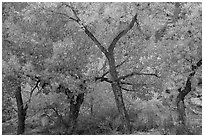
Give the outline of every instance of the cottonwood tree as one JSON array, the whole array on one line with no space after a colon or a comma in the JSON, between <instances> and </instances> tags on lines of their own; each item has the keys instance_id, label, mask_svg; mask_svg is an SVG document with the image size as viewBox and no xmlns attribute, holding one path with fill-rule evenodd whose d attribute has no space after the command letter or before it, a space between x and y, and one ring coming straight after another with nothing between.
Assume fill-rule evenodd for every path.
<instances>
[{"instance_id":1,"label":"cottonwood tree","mask_svg":"<svg viewBox=\"0 0 204 137\"><path fill-rule=\"evenodd\" d=\"M75 125L77 117L79 112L80 106L83 102L84 94L86 88L83 76L86 71L86 64L88 57L89 52L90 51L86 50L88 43L82 39L77 37L73 35L72 36L75 41L71 39L64 39L60 32L66 27L62 25L66 23L57 16L53 15L48 12L44 13L40 10L45 7L48 8L52 8L52 4L42 4L34 3L32 4L28 4L26 8L18 12L14 9L9 15L9 18L4 22L5 24L4 52L6 55L10 53L15 56L15 61L20 65L17 71L20 77L31 79L35 83L34 87L30 93L31 97L35 89L38 88L44 89L39 91L47 92L45 87L48 87L48 90L62 90L69 98L69 95L59 86L66 86L62 88L65 88L72 92L70 104L70 121L71 125ZM58 83L59 87L54 89L50 89L53 83ZM21 134L24 132L24 128L22 125L22 130L17 134ZM27 104L24 110L25 113L28 107ZM23 124L25 121L25 115L22 116L24 117ZM22 99L20 99L21 105L22 103ZM18 66L13 65L14 68ZM59 23L63 23L60 26ZM72 31L71 29L66 31ZM59 32L56 34L53 32ZM84 54L86 56L80 56ZM21 85L19 82L19 88ZM49 16L46 18L47 14ZM81 34L77 34L78 36Z\"/></svg>"},{"instance_id":2,"label":"cottonwood tree","mask_svg":"<svg viewBox=\"0 0 204 137\"><path fill-rule=\"evenodd\" d=\"M37 38L31 34L30 36L26 30L26 26L27 25L23 26L23 18L22 11L27 5L27 3L22 3L22 5L17 3L4 3L4 7L3 11L4 15L3 30L3 36L2 34L3 40L3 59L5 62L4 68L5 67L4 79L3 81L7 88L6 89L11 95L14 94L17 103L18 113L18 123L17 134L23 134L25 127L25 120L29 102L30 102L33 91L41 84L45 82L42 79L35 75L27 75L30 73L36 74L35 70L36 71L41 71L43 68L42 61L46 58L52 53L49 47L43 51L39 47L43 43L39 44L38 42L33 39ZM33 88L30 92L30 98L27 102L23 101L22 96L22 86L26 83L28 79L32 79L35 83ZM32 68L32 65L35 67ZM27 26L30 30L29 26Z\"/></svg>"},{"instance_id":3,"label":"cottonwood tree","mask_svg":"<svg viewBox=\"0 0 204 137\"><path fill-rule=\"evenodd\" d=\"M69 80L70 77L78 79L81 83L91 81L85 74L87 70L87 62L91 62L90 58L94 55L101 58L106 57L102 66L101 71L91 78L94 81L105 81L111 84L115 99L124 127L124 133L130 133L130 123L123 99L122 90L127 91L136 91L138 84L150 85L151 82L157 81L156 88L153 84L154 89L161 90L162 85L166 85L161 82L168 79L172 79L179 74L185 75L187 72L191 73L189 67L199 62L201 53L201 32L200 3L33 3L28 5L24 11L20 12L15 12L15 17L11 16L12 21L8 20L7 24L9 29L5 32L10 32L9 41L19 45L12 47L13 54L16 54L20 62L31 62L34 67L35 73L43 77L46 75L52 79L51 76L56 77L53 81L60 81L59 79L66 81L66 77L69 77L66 84L71 83ZM189 58L192 59L192 64L188 63ZM176 88L180 88L182 85L177 84ZM76 113L81 108L77 107ZM80 92L76 92L78 96ZM71 89L69 84L68 88Z\"/></svg>"},{"instance_id":4,"label":"cottonwood tree","mask_svg":"<svg viewBox=\"0 0 204 137\"><path fill-rule=\"evenodd\" d=\"M120 79L123 79L123 77L121 78L118 77L118 73L116 69L116 66L114 54L114 50L118 41L129 31L133 28L134 24L136 24L138 30L140 30L140 26L137 18L138 14L136 13L132 16L129 23L126 23L125 27L120 30L118 34L116 34L116 35L107 47L107 48L100 42L99 41L88 28L86 24L80 18L74 6L69 4L63 3L62 2L62 7L69 8L73 13L72 12L73 16L62 13L57 13L64 16L67 18L77 23L82 29L85 33L103 53L106 57L108 61L109 67L109 72L111 79L110 77L111 82L110 82L114 93L116 102L119 112L121 116L121 120L123 121L124 125L124 133L130 133L130 123L129 119L124 103L122 95L122 90L120 86ZM116 20L113 19L113 21L117 21L114 23L118 24L117 23L118 16L123 16L117 13ZM107 13L111 11L108 10L111 10L109 6L108 8L104 10L107 10ZM90 4L90 7L94 7L93 4ZM134 75L134 73L130 74L128 74L127 77L130 75ZM116 7L113 11L117 9L118 7ZM119 5L119 9L120 7L122 5ZM110 30L113 31L113 28ZM108 43L106 42L107 44L105 45L108 45ZM83 15L86 16L86 14Z\"/></svg>"}]
</instances>

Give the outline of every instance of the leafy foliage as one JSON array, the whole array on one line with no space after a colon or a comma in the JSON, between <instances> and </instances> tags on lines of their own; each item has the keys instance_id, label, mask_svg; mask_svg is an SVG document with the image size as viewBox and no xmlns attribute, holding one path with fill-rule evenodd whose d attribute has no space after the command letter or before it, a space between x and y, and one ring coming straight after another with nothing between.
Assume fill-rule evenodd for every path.
<instances>
[{"instance_id":1,"label":"leafy foliage","mask_svg":"<svg viewBox=\"0 0 204 137\"><path fill-rule=\"evenodd\" d=\"M96 3L92 2L80 3L49 3L3 3L2 46L2 67L3 73L2 77L3 97L3 121L16 117L14 111L16 106L13 95L16 87L21 84L24 103L29 103L28 117L36 119L35 113L48 113L53 117L51 106L67 120L68 111L70 106L68 97L62 92L57 90L60 85L69 90L75 97L79 94L85 93L85 100L81 108L80 113L79 122L83 125L78 127L78 133L83 134L120 134L121 128L115 123L121 123L120 118L111 115L112 110L116 111L116 106L111 86L113 79L110 72L110 66L108 52L103 52L113 50L112 55L114 59L120 87L122 89L125 106L128 110L134 131L143 131L147 132L155 128L161 128L160 134L178 134L174 128L176 119L175 108L175 99L179 93L178 88L184 89L188 75L192 73L192 66L196 64L202 57L202 4L197 2L169 3ZM198 68L192 80L192 90L185 98L187 121L189 127L200 126L202 102L202 73L202 69ZM193 124L192 119L198 119L199 122ZM191 128L191 132L197 128ZM89 126L83 130L88 124Z\"/></svg>"}]
</instances>

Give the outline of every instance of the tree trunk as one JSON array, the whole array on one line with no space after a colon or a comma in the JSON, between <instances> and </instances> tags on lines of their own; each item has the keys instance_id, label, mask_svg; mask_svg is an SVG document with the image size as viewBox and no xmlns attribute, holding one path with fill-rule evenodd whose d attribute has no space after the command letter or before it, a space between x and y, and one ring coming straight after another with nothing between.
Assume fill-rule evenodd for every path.
<instances>
[{"instance_id":1,"label":"tree trunk","mask_svg":"<svg viewBox=\"0 0 204 137\"><path fill-rule=\"evenodd\" d=\"M184 101L180 100L181 101L177 102L177 108L178 116L178 120L180 124L185 125L185 121L186 117L185 112L185 106Z\"/></svg>"},{"instance_id":2,"label":"tree trunk","mask_svg":"<svg viewBox=\"0 0 204 137\"><path fill-rule=\"evenodd\" d=\"M176 99L177 110L178 114L178 120L180 125L184 131L184 132L181 133L184 134L188 132L188 130L186 128L186 118L185 107L184 100L186 95L190 92L191 92L191 84L192 86L191 82L192 78L195 74L197 69L202 65L202 59L201 59L195 64L197 65L192 65L191 69L192 71L189 75L186 82L185 86L183 90L181 90L181 88L178 89L179 93Z\"/></svg>"},{"instance_id":3,"label":"tree trunk","mask_svg":"<svg viewBox=\"0 0 204 137\"><path fill-rule=\"evenodd\" d=\"M26 113L28 106L26 105L24 109L24 107L22 97L21 90L21 86L18 86L15 93L16 103L17 101L18 115L18 123L17 134L20 135L18 134L23 134L25 130L25 125Z\"/></svg>"},{"instance_id":4,"label":"tree trunk","mask_svg":"<svg viewBox=\"0 0 204 137\"><path fill-rule=\"evenodd\" d=\"M77 124L77 120L79 113L82 102L83 104L84 98L84 93L82 93L78 95L75 101L74 96L71 98L70 105L70 110L69 119L70 127L69 132L70 134L74 134L76 129Z\"/></svg>"},{"instance_id":5,"label":"tree trunk","mask_svg":"<svg viewBox=\"0 0 204 137\"><path fill-rule=\"evenodd\" d=\"M185 97L191 90L191 80L195 73L195 71L191 73L190 74L187 79L185 86L185 87L182 91L180 87L178 90L179 93L176 99L177 110L179 117L178 117L179 119L178 120L180 124L185 125L185 121L186 117L185 112L185 106L184 101Z\"/></svg>"},{"instance_id":6,"label":"tree trunk","mask_svg":"<svg viewBox=\"0 0 204 137\"><path fill-rule=\"evenodd\" d=\"M191 82L189 77L188 80L187 80L185 88L182 90L180 89L182 88L178 89L179 93L177 97L176 103L177 107L178 116L178 120L180 124L185 125L185 106L184 101L185 97L191 90Z\"/></svg>"},{"instance_id":7,"label":"tree trunk","mask_svg":"<svg viewBox=\"0 0 204 137\"><path fill-rule=\"evenodd\" d=\"M191 84L189 85L186 84L186 85L185 89L181 91L181 89L179 89L179 93L177 97L177 101L176 103L177 107L178 119L179 128L177 130L176 135L184 135L188 133L188 130L186 128L186 119L185 106L184 99L187 94L191 91ZM187 87L188 85L188 89L187 91ZM188 79L187 82L188 84Z\"/></svg>"},{"instance_id":8,"label":"tree trunk","mask_svg":"<svg viewBox=\"0 0 204 137\"><path fill-rule=\"evenodd\" d=\"M128 117L127 111L125 107L122 94L122 90L121 90L119 81L118 80L118 75L116 69L115 63L114 56L113 54L109 54L108 59L109 63L110 71L109 71L111 76L112 82L112 84L111 84L114 94L117 107L122 121L123 122L124 134L130 134L131 132L129 116Z\"/></svg>"}]
</instances>

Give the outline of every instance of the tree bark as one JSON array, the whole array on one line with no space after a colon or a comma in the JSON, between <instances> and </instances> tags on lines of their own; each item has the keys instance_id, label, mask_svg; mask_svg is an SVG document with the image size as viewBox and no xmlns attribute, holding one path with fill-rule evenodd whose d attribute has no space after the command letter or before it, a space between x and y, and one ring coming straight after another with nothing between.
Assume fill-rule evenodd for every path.
<instances>
[{"instance_id":1,"label":"tree bark","mask_svg":"<svg viewBox=\"0 0 204 137\"><path fill-rule=\"evenodd\" d=\"M69 19L73 20L78 23L89 37L105 55L108 58L110 70L110 74L112 79L112 83L111 83L113 90L117 106L120 114L121 114L121 118L124 124L124 133L128 133L127 134L131 132L130 129L130 124L129 119L123 100L122 94L122 90L121 90L118 78L118 74L117 74L115 62L114 55L114 51L116 44L119 40L121 38L130 30L131 30L135 23L137 24L138 30L139 28L139 23L137 19L137 14L135 14L134 18L133 16L131 21L124 30L120 31L113 40L108 48L108 50L104 47L102 45L96 38L88 29L82 22L78 16L76 11L73 7L66 5L67 6L71 9L75 16L75 18L73 18L68 16Z\"/></svg>"},{"instance_id":2,"label":"tree bark","mask_svg":"<svg viewBox=\"0 0 204 137\"><path fill-rule=\"evenodd\" d=\"M122 93L122 91L120 87L120 84L118 80L118 75L116 69L114 57L113 53L111 54L109 54L108 58L110 70L110 73L112 81L111 85L112 87L115 98L116 103L122 122L123 122L124 134L129 134L131 133L130 122L128 114L124 104Z\"/></svg>"},{"instance_id":3,"label":"tree bark","mask_svg":"<svg viewBox=\"0 0 204 137\"><path fill-rule=\"evenodd\" d=\"M186 83L185 87L182 91L181 88L178 89L179 93L176 99L176 103L178 116L178 124L180 128L179 129L176 134L179 135L183 135L188 134L188 129L186 129L186 120L185 105L184 101L185 97L191 90L191 76L189 76Z\"/></svg>"},{"instance_id":4,"label":"tree bark","mask_svg":"<svg viewBox=\"0 0 204 137\"><path fill-rule=\"evenodd\" d=\"M17 101L18 115L18 123L17 134L20 135L18 134L23 134L25 130L25 126L26 112L28 107L27 104L24 108L22 97L21 90L21 86L18 86L15 93L16 103Z\"/></svg>"},{"instance_id":5,"label":"tree bark","mask_svg":"<svg viewBox=\"0 0 204 137\"><path fill-rule=\"evenodd\" d=\"M178 118L179 124L185 125L186 116L185 113L185 106L184 101L179 99L178 103L177 101L177 106Z\"/></svg>"},{"instance_id":6,"label":"tree bark","mask_svg":"<svg viewBox=\"0 0 204 137\"><path fill-rule=\"evenodd\" d=\"M182 123L180 124L185 125L185 106L184 101L185 97L191 90L191 77L189 76L187 80L185 88L182 90L180 89L182 88L178 89L179 93L177 97L176 106L177 104L177 110L179 117L178 116L179 123Z\"/></svg>"},{"instance_id":7,"label":"tree bark","mask_svg":"<svg viewBox=\"0 0 204 137\"><path fill-rule=\"evenodd\" d=\"M186 82L185 87L182 91L181 88L178 89L179 93L176 99L177 111L179 116L178 119L179 123L183 125L184 126L186 125L186 121L185 106L184 101L185 97L191 90L191 80L194 75L195 75L196 71L198 68L199 67L202 65L202 59L201 59L195 64L197 65L192 65L192 71L189 75Z\"/></svg>"},{"instance_id":8,"label":"tree bark","mask_svg":"<svg viewBox=\"0 0 204 137\"><path fill-rule=\"evenodd\" d=\"M78 95L75 101L74 96L71 98L70 105L70 110L69 119L70 127L69 132L70 134L74 134L76 129L77 123L77 119L79 114L80 108L84 100L84 93L82 93Z\"/></svg>"}]
</instances>

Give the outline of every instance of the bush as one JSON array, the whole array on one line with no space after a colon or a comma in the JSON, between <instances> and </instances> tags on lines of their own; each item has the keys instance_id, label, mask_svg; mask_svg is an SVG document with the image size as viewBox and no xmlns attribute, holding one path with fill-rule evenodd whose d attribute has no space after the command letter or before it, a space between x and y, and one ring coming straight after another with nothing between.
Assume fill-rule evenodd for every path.
<instances>
[{"instance_id":1,"label":"bush","mask_svg":"<svg viewBox=\"0 0 204 137\"><path fill-rule=\"evenodd\" d=\"M133 129L141 132L145 132L156 129L160 131L161 131L162 134L167 134L171 131L174 126L176 122L177 116L175 112L174 111L170 111L168 107L163 106L161 102L156 100L150 100L152 101L143 102L139 102L137 105L137 109L131 109L130 114L130 118L132 122Z\"/></svg>"},{"instance_id":2,"label":"bush","mask_svg":"<svg viewBox=\"0 0 204 137\"><path fill-rule=\"evenodd\" d=\"M134 120L135 125L134 123L134 128L138 131L142 131L142 132L146 131L145 132L151 129L157 128L159 125L159 118L154 111L150 110L143 110L137 115L138 117L138 118L135 122Z\"/></svg>"}]
</instances>

